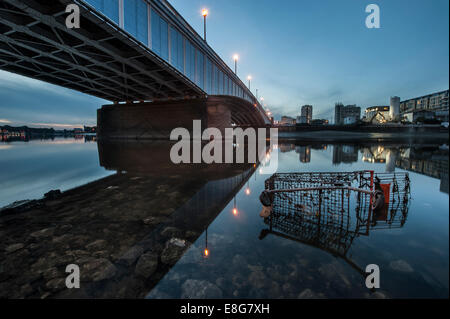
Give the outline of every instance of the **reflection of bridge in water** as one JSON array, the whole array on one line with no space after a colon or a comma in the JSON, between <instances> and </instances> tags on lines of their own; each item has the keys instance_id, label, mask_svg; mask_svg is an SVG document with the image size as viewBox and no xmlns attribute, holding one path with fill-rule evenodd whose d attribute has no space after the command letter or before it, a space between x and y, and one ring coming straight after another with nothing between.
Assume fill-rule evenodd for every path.
<instances>
[{"instance_id":1,"label":"reflection of bridge in water","mask_svg":"<svg viewBox=\"0 0 450 319\"><path fill-rule=\"evenodd\" d=\"M170 189L170 185L179 183L188 186L191 195L183 197L182 202L175 201L177 204L169 214L161 214L157 208L143 219L144 223L150 224L151 228L139 241L128 247L114 263L118 270L116 274L105 282L98 283L94 282L86 284L83 289L75 292L67 292L71 298L86 295L93 297L118 296L110 293L122 290L127 287L127 294L119 297L129 297L132 291L139 293L131 297L142 297L157 284L197 238L204 232L217 216L228 204L256 170L256 165L252 164L231 165L182 165L168 164L165 158L171 145L161 142L142 143L138 142L99 142L99 155L101 165L108 169L117 170L116 175L130 183L129 190L116 183L126 199L136 206L135 200L139 200L143 206L155 205L155 199L160 202L171 202L177 195L182 195L180 190ZM137 252L143 256L147 254L153 255L158 264L153 273L146 278L136 269L140 256L131 264L124 267L123 260ZM146 197L146 189L149 183L155 183L162 192ZM162 177L167 177L170 182L161 185L158 180ZM139 199L134 198L139 193ZM170 260L165 257L171 256Z\"/></svg>"},{"instance_id":2,"label":"reflection of bridge in water","mask_svg":"<svg viewBox=\"0 0 450 319\"><path fill-rule=\"evenodd\" d=\"M214 166L208 165L198 167L167 164L168 144L155 142L150 143L128 142L107 143L99 142L99 155L101 166L118 172L109 176L36 202L18 213L0 215L1 241L5 243L25 243L31 254L25 254L20 249L9 253L0 248L2 290L0 297L101 298L129 298L144 297L197 239L244 185L257 168L252 164ZM65 267L69 264L76 264L80 267L81 289L65 289ZM32 281L32 286L23 291L18 284Z\"/></svg>"}]
</instances>

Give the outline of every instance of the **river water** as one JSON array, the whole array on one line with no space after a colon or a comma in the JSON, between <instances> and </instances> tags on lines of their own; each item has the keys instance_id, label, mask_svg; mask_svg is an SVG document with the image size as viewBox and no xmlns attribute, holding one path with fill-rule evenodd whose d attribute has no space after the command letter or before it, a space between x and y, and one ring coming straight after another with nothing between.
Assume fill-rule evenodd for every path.
<instances>
[{"instance_id":1,"label":"river water","mask_svg":"<svg viewBox=\"0 0 450 319\"><path fill-rule=\"evenodd\" d=\"M448 298L449 244L448 146L430 143L413 146L395 142L383 143L364 142L354 143L307 144L296 141L279 142L270 156L278 159L277 173L320 172L346 172L370 170L376 173L409 173L411 194L406 209L402 211L398 221L386 227L379 227L387 224L381 219L377 225L370 225L365 232L345 232L346 247L344 251L333 249L336 238L330 234L343 229L323 228L318 234L323 240L314 240L307 236L305 229L293 235L273 224L275 232L264 232L270 225L260 216L261 206L259 196L264 189L264 183L270 177L259 167L181 168L177 171L165 166L166 149L151 143L134 146L102 146L93 141L69 139L0 143L0 207L18 200L39 198L50 189L66 190L116 174L135 174L150 171L173 177L182 176L186 180L192 180L191 186L179 189L174 196L184 200L173 205L174 216L196 216L207 212L208 216L196 225L184 226L194 228L198 235L192 237L192 242L170 267L163 268L157 279L140 286L140 296L150 298L216 297L233 298L385 298L431 297ZM377 264L380 270L380 288L373 292L366 287L363 274L368 264ZM157 190L146 195L145 201L149 201L172 196L166 188L158 186ZM137 200L121 196L121 202L130 201L128 210L121 211L122 215L133 215L138 208ZM7 274L0 279L15 287L20 278ZM356 211L351 207L343 212L353 222L356 217ZM7 236L7 222L1 224L0 235ZM26 258L37 260L42 249ZM12 267L5 259L1 264L4 270ZM298 227L299 220L291 222L290 227ZM159 157L163 159L155 164L152 160ZM135 284L124 280L120 285ZM341 227L354 227L352 222ZM19 262L12 258L9 263ZM34 291L30 296L38 297ZM138 236L145 238L145 232Z\"/></svg>"}]
</instances>

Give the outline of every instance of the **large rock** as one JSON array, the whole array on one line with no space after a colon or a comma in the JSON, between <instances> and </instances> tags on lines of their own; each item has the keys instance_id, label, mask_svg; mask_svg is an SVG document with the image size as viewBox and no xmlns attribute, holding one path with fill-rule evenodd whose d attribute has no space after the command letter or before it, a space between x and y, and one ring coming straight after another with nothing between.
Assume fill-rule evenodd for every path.
<instances>
[{"instance_id":1,"label":"large rock","mask_svg":"<svg viewBox=\"0 0 450 319\"><path fill-rule=\"evenodd\" d=\"M51 228L47 228L31 233L30 236L36 239L41 239L53 236L55 231L55 228L53 227L49 227Z\"/></svg>"},{"instance_id":2,"label":"large rock","mask_svg":"<svg viewBox=\"0 0 450 319\"><path fill-rule=\"evenodd\" d=\"M86 246L87 249L93 251L97 251L102 250L107 246L107 242L104 240L100 239L95 241L87 245Z\"/></svg>"},{"instance_id":3,"label":"large rock","mask_svg":"<svg viewBox=\"0 0 450 319\"><path fill-rule=\"evenodd\" d=\"M98 258L98 259L87 257L89 258L82 258L78 264L80 267L80 273L81 281L93 281L95 282L103 280L112 278L117 272L117 268L107 259L103 258Z\"/></svg>"},{"instance_id":4,"label":"large rock","mask_svg":"<svg viewBox=\"0 0 450 319\"><path fill-rule=\"evenodd\" d=\"M66 288L65 279L63 278L55 278L53 279L52 279L46 283L46 289L51 290L49 291L55 292L60 291Z\"/></svg>"},{"instance_id":5,"label":"large rock","mask_svg":"<svg viewBox=\"0 0 450 319\"><path fill-rule=\"evenodd\" d=\"M303 290L298 296L297 298L300 299L315 299L317 298L315 294L312 290L308 288L308 289Z\"/></svg>"},{"instance_id":6,"label":"large rock","mask_svg":"<svg viewBox=\"0 0 450 319\"><path fill-rule=\"evenodd\" d=\"M144 219L143 222L145 225L154 226L159 224L162 223L169 221L169 218L162 216L151 216Z\"/></svg>"},{"instance_id":7,"label":"large rock","mask_svg":"<svg viewBox=\"0 0 450 319\"><path fill-rule=\"evenodd\" d=\"M222 298L223 294L221 290L215 285L207 281L199 280L187 279L182 286L182 293L181 298L186 299L215 299Z\"/></svg>"},{"instance_id":8,"label":"large rock","mask_svg":"<svg viewBox=\"0 0 450 319\"><path fill-rule=\"evenodd\" d=\"M178 228L169 226L170 227L166 227L161 233L162 236L167 237L178 237L182 235L182 231L179 229Z\"/></svg>"},{"instance_id":9,"label":"large rock","mask_svg":"<svg viewBox=\"0 0 450 319\"><path fill-rule=\"evenodd\" d=\"M17 244L13 244L6 247L5 250L6 253L12 253L23 248L24 246L24 244L20 243L15 243Z\"/></svg>"},{"instance_id":10,"label":"large rock","mask_svg":"<svg viewBox=\"0 0 450 319\"><path fill-rule=\"evenodd\" d=\"M144 251L142 247L138 246L134 246L125 253L118 261L121 264L129 266L135 263L136 260L142 255Z\"/></svg>"},{"instance_id":11,"label":"large rock","mask_svg":"<svg viewBox=\"0 0 450 319\"><path fill-rule=\"evenodd\" d=\"M147 279L148 278L152 276L155 272L157 268L158 264L158 255L152 252L147 252L140 257L136 265L135 271L136 275Z\"/></svg>"},{"instance_id":12,"label":"large rock","mask_svg":"<svg viewBox=\"0 0 450 319\"><path fill-rule=\"evenodd\" d=\"M165 247L161 255L161 261L165 264L172 265L176 263L181 257L184 253L188 246L188 244L185 240L176 238L172 238L167 242Z\"/></svg>"}]
</instances>

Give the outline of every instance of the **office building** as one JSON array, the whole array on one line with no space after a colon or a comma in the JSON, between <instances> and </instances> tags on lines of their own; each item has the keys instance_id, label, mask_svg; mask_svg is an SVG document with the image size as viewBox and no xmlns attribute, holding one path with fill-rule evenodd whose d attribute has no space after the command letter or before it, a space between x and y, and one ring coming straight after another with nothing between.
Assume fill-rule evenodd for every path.
<instances>
[{"instance_id":1,"label":"office building","mask_svg":"<svg viewBox=\"0 0 450 319\"><path fill-rule=\"evenodd\" d=\"M301 109L301 115L297 117L297 123L302 124L311 124L312 119L312 115L313 109L312 105L303 105Z\"/></svg>"},{"instance_id":2,"label":"office building","mask_svg":"<svg viewBox=\"0 0 450 319\"><path fill-rule=\"evenodd\" d=\"M282 116L280 121L279 124L284 125L295 125L296 123L296 119L293 118L288 116Z\"/></svg>"},{"instance_id":3,"label":"office building","mask_svg":"<svg viewBox=\"0 0 450 319\"><path fill-rule=\"evenodd\" d=\"M431 113L433 118L442 121L449 121L449 107L448 102L449 94L449 90L446 90L415 98L410 99L400 102L400 117L407 120L412 121L420 117L424 117L429 118Z\"/></svg>"},{"instance_id":4,"label":"office building","mask_svg":"<svg viewBox=\"0 0 450 319\"><path fill-rule=\"evenodd\" d=\"M385 123L389 121L390 121L390 106L373 106L366 108L365 112L364 121L370 123L378 124Z\"/></svg>"},{"instance_id":5,"label":"office building","mask_svg":"<svg viewBox=\"0 0 450 319\"><path fill-rule=\"evenodd\" d=\"M353 124L357 123L360 119L361 115L361 108L355 105L349 105L345 106L341 103L336 103L335 106L335 125L346 125Z\"/></svg>"}]
</instances>

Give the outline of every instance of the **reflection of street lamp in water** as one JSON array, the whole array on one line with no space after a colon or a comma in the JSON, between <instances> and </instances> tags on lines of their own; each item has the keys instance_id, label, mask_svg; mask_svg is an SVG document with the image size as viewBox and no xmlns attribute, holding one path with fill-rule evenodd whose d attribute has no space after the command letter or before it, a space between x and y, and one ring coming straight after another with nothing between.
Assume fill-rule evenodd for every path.
<instances>
[{"instance_id":1,"label":"reflection of street lamp in water","mask_svg":"<svg viewBox=\"0 0 450 319\"><path fill-rule=\"evenodd\" d=\"M249 182L247 182L247 186L245 190L245 194L248 195L250 195L251 191L249 186Z\"/></svg>"},{"instance_id":2,"label":"reflection of street lamp in water","mask_svg":"<svg viewBox=\"0 0 450 319\"><path fill-rule=\"evenodd\" d=\"M237 216L238 215L238 211L236 205L236 197L234 197L234 206L232 211L234 216Z\"/></svg>"},{"instance_id":3,"label":"reflection of street lamp in water","mask_svg":"<svg viewBox=\"0 0 450 319\"><path fill-rule=\"evenodd\" d=\"M205 248L203 254L204 252L204 258L208 258L209 256L209 252L207 239L208 235L208 230L206 227L205 242Z\"/></svg>"}]
</instances>

